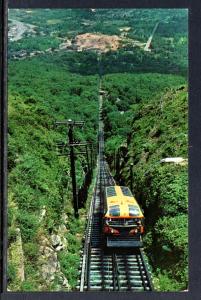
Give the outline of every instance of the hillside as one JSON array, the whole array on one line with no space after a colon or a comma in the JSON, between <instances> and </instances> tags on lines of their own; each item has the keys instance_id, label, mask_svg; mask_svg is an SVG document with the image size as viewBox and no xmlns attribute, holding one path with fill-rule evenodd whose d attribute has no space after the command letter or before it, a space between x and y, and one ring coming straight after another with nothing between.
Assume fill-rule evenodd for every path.
<instances>
[{"instance_id":1,"label":"hillside","mask_svg":"<svg viewBox=\"0 0 201 300\"><path fill-rule=\"evenodd\" d=\"M72 75L62 68L36 59L30 61L16 62L9 63L9 85L9 158L8 162L9 174L8 182L9 196L9 251L8 288L12 290L43 290L68 289L75 286L77 273L73 270L69 273L65 267L69 263L79 267L79 251L86 218L86 209L81 209L79 221L75 219L73 213L69 159L64 156L58 156L56 144L59 140L66 142L65 131L60 132L54 126L54 121L71 118L85 121L85 129L77 131L77 138L83 140L96 141L97 127L97 78L90 76L81 77ZM76 163L78 187L81 186L85 172L86 159L84 155L80 155ZM80 94L84 101L80 103Z\"/></svg>"},{"instance_id":2,"label":"hillside","mask_svg":"<svg viewBox=\"0 0 201 300\"><path fill-rule=\"evenodd\" d=\"M133 119L133 132L128 143L128 156L134 157L134 165L133 169L134 183L134 190L141 203L144 208L146 216L147 232L144 240L147 253L152 263L156 277L156 287L158 282L159 290L174 290L187 289L188 277L188 218L187 214L188 210L188 171L186 162L180 163L162 163L161 160L167 157L177 157L188 158L187 147L187 134L188 130L186 122L187 118L187 87L184 85L176 88L172 88L161 96L139 107L132 110L135 115ZM123 167L124 178L126 175L126 168L130 161Z\"/></svg>"},{"instance_id":3,"label":"hillside","mask_svg":"<svg viewBox=\"0 0 201 300\"><path fill-rule=\"evenodd\" d=\"M124 101L120 92L123 88L124 81L121 88L117 96L122 100L114 102L110 97L110 89L105 100L105 121L107 132L107 140L106 149L111 168L120 184L131 185L131 177L132 175L133 191L144 211L145 217L146 231L144 239L145 247L147 255L153 268L155 287L160 290L174 290L187 289L188 275L188 247L187 243L188 223L187 213L188 205L188 193L187 189L188 183L187 163L185 160L181 163L167 162L161 162L161 160L169 157L178 157L187 158L187 92L186 85L177 85L183 81L178 78L178 82L175 80L174 84L170 79L170 86L168 89L168 78L164 78L166 86L166 91L159 92L157 87L157 95L153 97L156 90L153 88L153 94L148 100L145 86L143 89L144 95L138 94L138 98L134 100L129 110L122 114L119 109L125 108ZM104 88L107 92L111 86L107 77ZM157 76L160 83L160 89L162 89L162 77ZM130 167L131 162L133 171L131 176ZM157 84L156 76L153 80L155 85ZM128 87L128 79L124 88ZM138 81L137 76L132 82ZM148 79L144 76L144 83ZM134 96L137 92L135 87ZM152 82L148 81L151 87ZM130 130L127 128L130 123ZM114 161L115 156L116 165ZM110 104L113 103L114 107Z\"/></svg>"}]
</instances>

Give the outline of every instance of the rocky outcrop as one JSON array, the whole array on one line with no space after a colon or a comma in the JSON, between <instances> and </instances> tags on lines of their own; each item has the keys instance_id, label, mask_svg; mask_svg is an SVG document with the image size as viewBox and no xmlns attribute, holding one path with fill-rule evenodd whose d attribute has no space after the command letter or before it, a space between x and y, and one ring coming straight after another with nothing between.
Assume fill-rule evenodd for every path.
<instances>
[{"instance_id":1,"label":"rocky outcrop","mask_svg":"<svg viewBox=\"0 0 201 300\"><path fill-rule=\"evenodd\" d=\"M16 270L16 282L21 282L21 283L25 280L24 263L24 255L22 246L22 242L21 233L19 228L16 228L16 240L10 245L8 253L8 261L12 261L12 263L14 267Z\"/></svg>"},{"instance_id":2,"label":"rocky outcrop","mask_svg":"<svg viewBox=\"0 0 201 300\"><path fill-rule=\"evenodd\" d=\"M57 278L59 283L58 290L62 287L68 289L69 289L69 285L67 279L62 272L60 267L60 263L58 261L58 257L57 252L67 247L67 244L66 239L61 237L61 236L54 234L52 234L50 240L47 237L43 236L41 238L41 245L39 251L39 262L38 262L41 270L41 274L43 279L46 283L46 284L50 284L52 282Z\"/></svg>"},{"instance_id":3,"label":"rocky outcrop","mask_svg":"<svg viewBox=\"0 0 201 300\"><path fill-rule=\"evenodd\" d=\"M40 223L44 218L45 216L47 211L45 206L43 206L40 214L39 221Z\"/></svg>"},{"instance_id":4,"label":"rocky outcrop","mask_svg":"<svg viewBox=\"0 0 201 300\"><path fill-rule=\"evenodd\" d=\"M51 242L52 246L55 250L56 251L60 251L66 248L67 246L67 242L66 238L62 235L56 234L52 234L51 237ZM66 226L62 225L60 226L64 226L64 227Z\"/></svg>"},{"instance_id":5,"label":"rocky outcrop","mask_svg":"<svg viewBox=\"0 0 201 300\"><path fill-rule=\"evenodd\" d=\"M39 259L38 263L40 267L42 277L46 284L50 284L52 282L57 278L59 283L58 289L62 287L69 289L69 286L67 278L64 275L61 270L59 261L58 260L58 252L62 250L66 250L67 252L67 241L64 235L67 231L65 224L61 224L54 233L51 234L51 236L47 238L44 234L40 238ZM62 215L62 219L66 220L67 216L66 215Z\"/></svg>"}]
</instances>

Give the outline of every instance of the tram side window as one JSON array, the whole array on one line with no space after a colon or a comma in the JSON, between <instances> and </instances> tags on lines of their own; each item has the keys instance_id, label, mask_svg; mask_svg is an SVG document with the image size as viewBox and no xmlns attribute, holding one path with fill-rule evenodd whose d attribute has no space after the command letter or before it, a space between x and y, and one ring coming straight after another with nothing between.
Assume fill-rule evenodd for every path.
<instances>
[{"instance_id":1,"label":"tram side window","mask_svg":"<svg viewBox=\"0 0 201 300\"><path fill-rule=\"evenodd\" d=\"M115 206L110 206L109 209L109 215L114 216L120 216L120 209L119 205L113 205Z\"/></svg>"},{"instance_id":2,"label":"tram side window","mask_svg":"<svg viewBox=\"0 0 201 300\"><path fill-rule=\"evenodd\" d=\"M129 209L129 216L138 216L140 212L138 207L134 205L128 205Z\"/></svg>"},{"instance_id":3,"label":"tram side window","mask_svg":"<svg viewBox=\"0 0 201 300\"><path fill-rule=\"evenodd\" d=\"M116 192L114 187L112 186L111 186L107 188L107 197L111 197L116 196Z\"/></svg>"},{"instance_id":4,"label":"tram side window","mask_svg":"<svg viewBox=\"0 0 201 300\"><path fill-rule=\"evenodd\" d=\"M130 197L134 197L133 196L131 192L128 187L121 186L121 190L124 196Z\"/></svg>"}]
</instances>

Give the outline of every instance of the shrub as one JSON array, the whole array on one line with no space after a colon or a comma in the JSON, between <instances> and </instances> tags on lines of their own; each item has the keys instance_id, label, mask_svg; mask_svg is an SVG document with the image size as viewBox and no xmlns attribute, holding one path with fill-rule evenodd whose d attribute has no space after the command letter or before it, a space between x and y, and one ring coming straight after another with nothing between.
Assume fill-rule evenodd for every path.
<instances>
[{"instance_id":1,"label":"shrub","mask_svg":"<svg viewBox=\"0 0 201 300\"><path fill-rule=\"evenodd\" d=\"M24 254L27 259L31 261L36 261L37 258L39 254L39 248L38 244L31 242L27 243L24 243L24 248L23 246L24 252Z\"/></svg>"}]
</instances>

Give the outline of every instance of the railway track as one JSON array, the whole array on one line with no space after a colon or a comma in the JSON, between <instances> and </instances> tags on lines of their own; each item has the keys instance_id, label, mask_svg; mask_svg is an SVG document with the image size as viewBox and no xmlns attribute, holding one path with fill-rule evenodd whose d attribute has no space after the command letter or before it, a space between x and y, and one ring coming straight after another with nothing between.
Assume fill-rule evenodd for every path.
<instances>
[{"instance_id":1,"label":"railway track","mask_svg":"<svg viewBox=\"0 0 201 300\"><path fill-rule=\"evenodd\" d=\"M101 231L102 225L102 216L101 189L103 189L105 185L110 185L114 184L114 180L109 172L106 163L103 161L99 163L99 170L97 178L88 218L88 223L86 231L84 248L82 253L82 257L80 269L80 278L78 282L78 289L81 291L103 290L110 291L152 291L153 289L149 268L145 259L143 249L129 250L129 248L125 254L125 250L113 249L109 251L104 249Z\"/></svg>"},{"instance_id":2,"label":"railway track","mask_svg":"<svg viewBox=\"0 0 201 300\"><path fill-rule=\"evenodd\" d=\"M100 114L99 119L99 153L97 161L97 169L98 169L95 187L88 215L88 221L85 236L85 241L82 253L80 268L80 277L78 281L77 288L80 291L116 291L152 291L153 287L148 266L144 256L143 250L139 248L133 250L125 249L123 250L114 248L111 250L105 248L101 230L102 226L103 206L104 189L106 186L115 185L115 181L110 172L107 164L104 158L104 144L103 123L101 119L102 101L102 96L100 96L99 105L99 110Z\"/></svg>"}]
</instances>

